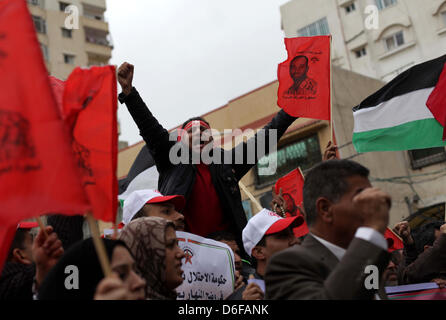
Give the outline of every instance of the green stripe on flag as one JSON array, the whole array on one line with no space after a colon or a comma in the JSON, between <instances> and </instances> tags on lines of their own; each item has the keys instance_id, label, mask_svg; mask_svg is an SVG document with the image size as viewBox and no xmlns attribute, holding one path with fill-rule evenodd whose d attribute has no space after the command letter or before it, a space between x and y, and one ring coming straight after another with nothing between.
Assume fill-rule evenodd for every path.
<instances>
[{"instance_id":1,"label":"green stripe on flag","mask_svg":"<svg viewBox=\"0 0 446 320\"><path fill-rule=\"evenodd\" d=\"M398 126L362 132L357 132L353 134L353 143L356 150L359 153L375 151L398 151L418 149L446 146L446 141L442 141L443 132L443 128L434 118L409 122Z\"/></svg>"}]
</instances>

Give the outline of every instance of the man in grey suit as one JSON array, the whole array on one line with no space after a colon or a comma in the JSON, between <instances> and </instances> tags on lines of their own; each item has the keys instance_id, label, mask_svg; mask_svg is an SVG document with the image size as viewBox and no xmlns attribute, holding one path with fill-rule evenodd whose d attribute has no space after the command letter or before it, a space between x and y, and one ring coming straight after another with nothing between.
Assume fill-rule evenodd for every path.
<instances>
[{"instance_id":1,"label":"man in grey suit","mask_svg":"<svg viewBox=\"0 0 446 320\"><path fill-rule=\"evenodd\" d=\"M310 232L306 237L301 246L294 246L278 253L271 258L266 270L265 280L266 290L265 299L386 299L381 280L381 276L390 261L384 234L389 221L389 212L391 205L390 196L378 189L372 187L368 178L369 170L355 162L347 160L329 160L321 163L310 170L306 176L303 190L304 208Z\"/></svg>"}]
</instances>

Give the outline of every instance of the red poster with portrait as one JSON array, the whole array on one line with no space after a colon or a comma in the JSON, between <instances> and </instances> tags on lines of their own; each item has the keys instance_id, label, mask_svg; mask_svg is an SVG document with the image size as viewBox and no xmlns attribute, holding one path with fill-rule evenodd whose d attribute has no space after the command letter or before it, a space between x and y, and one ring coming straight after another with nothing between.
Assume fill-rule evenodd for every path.
<instances>
[{"instance_id":1,"label":"red poster with portrait","mask_svg":"<svg viewBox=\"0 0 446 320\"><path fill-rule=\"evenodd\" d=\"M308 118L326 120L330 120L330 113L331 98L330 94L331 70L331 58L330 50L331 36L316 36L311 37L285 38L285 44L288 55L288 60L278 65L278 78L279 82L278 97L278 105L291 116Z\"/></svg>"},{"instance_id":2,"label":"red poster with portrait","mask_svg":"<svg viewBox=\"0 0 446 320\"><path fill-rule=\"evenodd\" d=\"M279 194L281 188L282 190L282 196L286 202L287 208L284 208L286 212L287 217L299 216L303 216L298 207L302 208L303 196L304 176L299 168L292 171L278 180L275 185L275 190L276 194ZM293 231L296 237L301 237L309 232L306 222L298 227L293 229Z\"/></svg>"}]
</instances>

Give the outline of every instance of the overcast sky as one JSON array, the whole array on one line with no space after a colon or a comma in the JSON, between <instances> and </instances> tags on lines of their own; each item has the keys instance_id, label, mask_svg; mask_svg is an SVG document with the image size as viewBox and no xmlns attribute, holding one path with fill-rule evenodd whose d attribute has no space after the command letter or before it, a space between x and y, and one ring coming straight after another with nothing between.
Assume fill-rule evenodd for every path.
<instances>
[{"instance_id":1,"label":"overcast sky","mask_svg":"<svg viewBox=\"0 0 446 320\"><path fill-rule=\"evenodd\" d=\"M286 51L284 46L279 7L289 0L107 0L107 9L106 13L114 46L111 63L119 66L124 60L135 65L134 84L154 115L166 129L174 128L188 118L200 115L224 105L229 101L276 79L277 75L277 65L286 59ZM127 141L131 144L141 141L138 130L125 106L119 105L118 116L121 122L121 140Z\"/></svg>"}]
</instances>

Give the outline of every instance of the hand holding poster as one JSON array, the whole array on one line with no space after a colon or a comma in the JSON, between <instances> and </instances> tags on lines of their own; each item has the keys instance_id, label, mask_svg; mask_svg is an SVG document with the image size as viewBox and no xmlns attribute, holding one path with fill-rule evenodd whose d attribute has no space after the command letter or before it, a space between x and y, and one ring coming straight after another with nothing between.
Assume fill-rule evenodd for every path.
<instances>
[{"instance_id":1,"label":"hand holding poster","mask_svg":"<svg viewBox=\"0 0 446 320\"><path fill-rule=\"evenodd\" d=\"M303 194L304 178L301 172L300 168L299 168L292 171L286 175L281 178L277 180L275 187L276 194L279 194L280 189L282 189L282 196L286 202L287 207L285 209L286 213L286 217L298 216L302 216L304 218L298 207L302 207L303 199ZM296 237L301 237L309 232L306 222L302 222L304 223L298 227L294 228L293 231Z\"/></svg>"},{"instance_id":2,"label":"hand holding poster","mask_svg":"<svg viewBox=\"0 0 446 320\"><path fill-rule=\"evenodd\" d=\"M288 54L288 59L279 65L278 70L279 87L278 92L278 105L287 112L290 116L327 120L331 119L330 112L331 69L330 36L317 36L314 37L285 38L285 43Z\"/></svg>"},{"instance_id":3,"label":"hand holding poster","mask_svg":"<svg viewBox=\"0 0 446 320\"><path fill-rule=\"evenodd\" d=\"M235 280L234 271L234 258L232 250L224 243L208 239L189 233L177 231L176 233L180 248L184 251L185 257L182 264L183 276L184 281L177 289L177 300L223 300L233 293Z\"/></svg>"}]
</instances>

